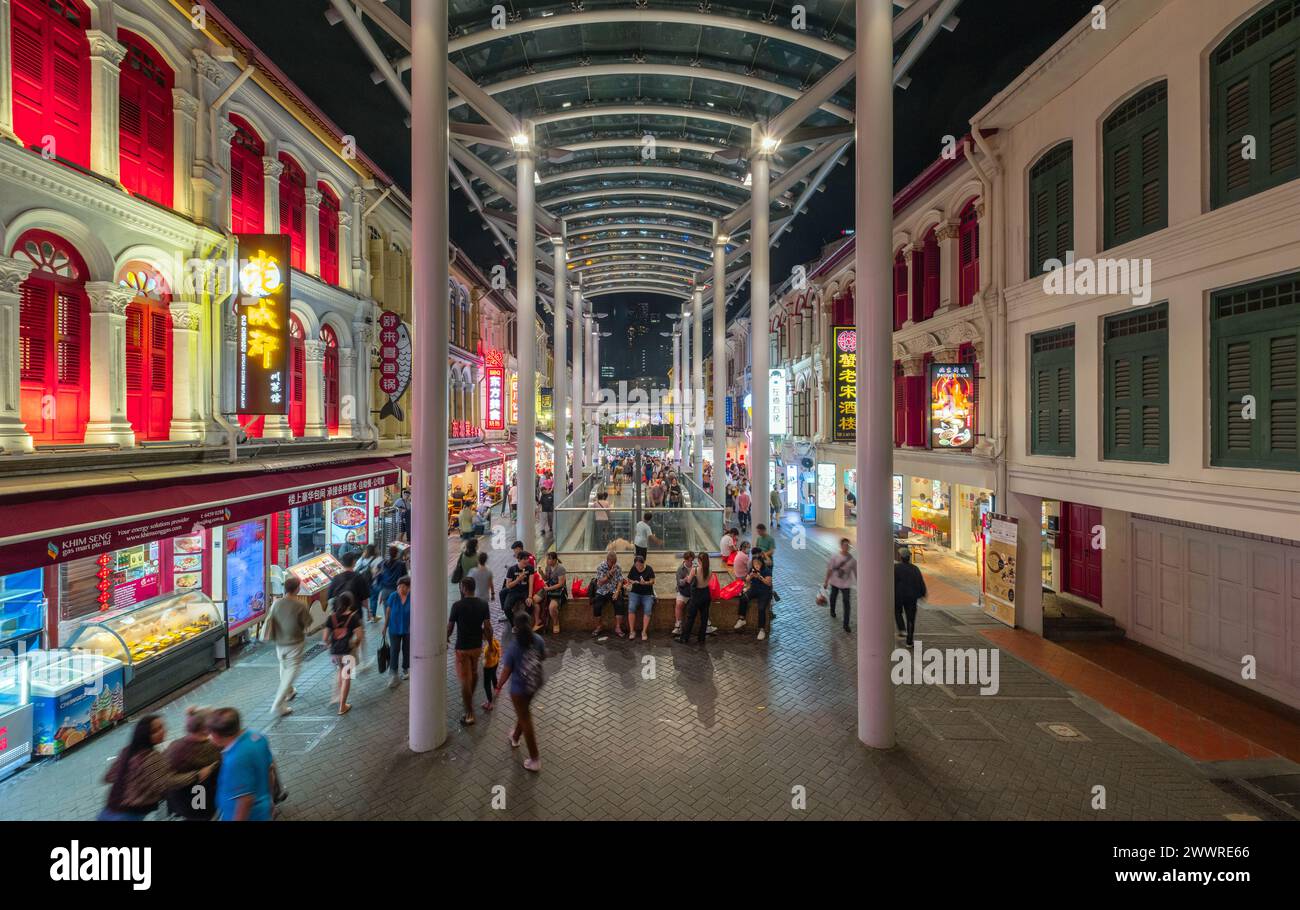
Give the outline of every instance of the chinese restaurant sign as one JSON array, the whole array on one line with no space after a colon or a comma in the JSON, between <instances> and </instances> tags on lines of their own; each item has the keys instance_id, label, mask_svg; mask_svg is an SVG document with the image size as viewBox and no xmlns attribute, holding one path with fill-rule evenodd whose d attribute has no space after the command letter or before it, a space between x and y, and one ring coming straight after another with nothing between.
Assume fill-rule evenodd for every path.
<instances>
[{"instance_id":1,"label":"chinese restaurant sign","mask_svg":"<svg viewBox=\"0 0 1300 910\"><path fill-rule=\"evenodd\" d=\"M409 331L397 313L385 310L381 315L379 321L380 389L394 401L399 400L406 392L410 382L412 353Z\"/></svg>"},{"instance_id":2,"label":"chinese restaurant sign","mask_svg":"<svg viewBox=\"0 0 1300 910\"><path fill-rule=\"evenodd\" d=\"M832 345L834 360L832 375L833 381L833 442L856 442L857 394L857 329L851 326L837 326L832 328Z\"/></svg>"},{"instance_id":3,"label":"chinese restaurant sign","mask_svg":"<svg viewBox=\"0 0 1300 910\"><path fill-rule=\"evenodd\" d=\"M932 449L969 449L974 446L975 384L974 365L967 363L951 364L931 363L929 367L930 409L930 439Z\"/></svg>"},{"instance_id":4,"label":"chinese restaurant sign","mask_svg":"<svg viewBox=\"0 0 1300 910\"><path fill-rule=\"evenodd\" d=\"M486 353L486 410L485 429L490 430L501 430L505 428L504 405L505 401L504 376L504 361L502 351L490 349Z\"/></svg>"},{"instance_id":5,"label":"chinese restaurant sign","mask_svg":"<svg viewBox=\"0 0 1300 910\"><path fill-rule=\"evenodd\" d=\"M239 415L288 414L288 359L290 280L289 257L289 239L286 235L240 234L237 238L240 262L234 312L237 335L236 384L236 410Z\"/></svg>"},{"instance_id":6,"label":"chinese restaurant sign","mask_svg":"<svg viewBox=\"0 0 1300 910\"><path fill-rule=\"evenodd\" d=\"M519 416L518 373L511 373L510 378L510 397L509 401L510 409L510 423L513 425L518 424Z\"/></svg>"},{"instance_id":7,"label":"chinese restaurant sign","mask_svg":"<svg viewBox=\"0 0 1300 910\"><path fill-rule=\"evenodd\" d=\"M771 369L769 373L769 434L774 435L783 435L787 433L787 417L786 413L787 397L787 383L784 371L780 369Z\"/></svg>"}]
</instances>

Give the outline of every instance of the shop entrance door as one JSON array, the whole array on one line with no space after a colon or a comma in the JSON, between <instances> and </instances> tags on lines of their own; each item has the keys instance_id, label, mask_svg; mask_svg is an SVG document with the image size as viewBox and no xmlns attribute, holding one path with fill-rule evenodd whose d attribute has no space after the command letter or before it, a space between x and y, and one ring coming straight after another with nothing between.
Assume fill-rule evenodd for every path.
<instances>
[{"instance_id":1,"label":"shop entrance door","mask_svg":"<svg viewBox=\"0 0 1300 910\"><path fill-rule=\"evenodd\" d=\"M1066 537L1065 568L1065 591L1100 605L1102 597L1102 548L1093 546L1094 528L1101 527L1101 510L1096 507L1072 503L1062 503Z\"/></svg>"}]
</instances>

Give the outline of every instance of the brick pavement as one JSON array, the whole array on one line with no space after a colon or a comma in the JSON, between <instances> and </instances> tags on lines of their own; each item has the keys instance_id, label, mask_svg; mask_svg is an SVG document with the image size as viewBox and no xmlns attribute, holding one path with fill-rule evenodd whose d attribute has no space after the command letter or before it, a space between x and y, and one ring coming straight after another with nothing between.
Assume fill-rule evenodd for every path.
<instances>
[{"instance_id":1,"label":"brick pavement","mask_svg":"<svg viewBox=\"0 0 1300 910\"><path fill-rule=\"evenodd\" d=\"M778 590L784 595L771 638L762 644L749 635L720 634L705 646L593 640L582 631L560 637L547 664L548 682L535 703L543 765L540 775L529 774L506 743L513 712L506 704L468 730L455 725L456 682L449 666L450 726L447 745L433 753L414 756L406 747L407 687L391 691L372 673L355 681L352 712L339 719L327 706L331 667L324 653L309 658L300 681L295 716L272 723L268 712L277 673L272 649L252 645L227 672L212 675L161 709L172 733L188 703L240 706L251 726L267 730L291 795L281 817L292 820L379 819L1222 819L1229 814L1268 817L1266 808L1217 785L1195 766L1008 654L1002 654L1002 688L997 696L979 696L972 687L904 686L896 689L897 748L879 753L860 746L855 733L855 640L812 603L825 566L821 551L794 552L784 535L778 543ZM92 741L60 760L39 764L0 784L0 819L88 819L99 810L106 789L97 781L128 735L123 727ZM918 635L929 646L977 647L987 622L973 610L923 610ZM1039 725L1067 722L1084 736L1063 741ZM1090 809L1095 784L1106 787L1107 809ZM494 787L504 787L505 809L492 808ZM505 552L491 550L494 572L504 564ZM799 792L806 793L806 809L791 808Z\"/></svg>"}]
</instances>

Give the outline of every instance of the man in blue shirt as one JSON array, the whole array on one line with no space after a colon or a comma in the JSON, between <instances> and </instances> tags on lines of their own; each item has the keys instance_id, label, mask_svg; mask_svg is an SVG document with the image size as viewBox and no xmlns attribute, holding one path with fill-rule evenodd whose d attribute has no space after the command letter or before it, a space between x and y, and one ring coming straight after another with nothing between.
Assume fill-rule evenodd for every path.
<instances>
[{"instance_id":1,"label":"man in blue shirt","mask_svg":"<svg viewBox=\"0 0 1300 910\"><path fill-rule=\"evenodd\" d=\"M208 729L211 740L222 750L221 764L216 787L216 818L220 821L270 821L272 817L273 795L277 788L274 763L268 741L263 734L242 728L239 714L233 707L214 710L209 720Z\"/></svg>"},{"instance_id":2,"label":"man in blue shirt","mask_svg":"<svg viewBox=\"0 0 1300 910\"><path fill-rule=\"evenodd\" d=\"M396 591L390 595L385 605L385 613L383 630L381 637L386 634L390 645L390 659L391 677L388 688L396 688L399 684L399 654L402 659L401 664L400 679L407 679L409 675L410 649L410 592L411 580L409 576L404 576L397 581Z\"/></svg>"}]
</instances>

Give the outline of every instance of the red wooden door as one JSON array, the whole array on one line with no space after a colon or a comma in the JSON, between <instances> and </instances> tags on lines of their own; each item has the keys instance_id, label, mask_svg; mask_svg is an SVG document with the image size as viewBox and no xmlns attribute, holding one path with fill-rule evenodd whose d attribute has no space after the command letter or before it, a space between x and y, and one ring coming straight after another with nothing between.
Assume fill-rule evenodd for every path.
<instances>
[{"instance_id":1,"label":"red wooden door","mask_svg":"<svg viewBox=\"0 0 1300 910\"><path fill-rule=\"evenodd\" d=\"M339 351L336 333L328 326L322 326L321 337L325 345L323 371L325 420L328 434L333 435L337 433L339 426Z\"/></svg>"},{"instance_id":2,"label":"red wooden door","mask_svg":"<svg viewBox=\"0 0 1300 910\"><path fill-rule=\"evenodd\" d=\"M138 440L164 440L169 438L172 412L171 363L172 358L170 313L165 303L138 297L128 308L126 329L127 413Z\"/></svg>"},{"instance_id":3,"label":"red wooden door","mask_svg":"<svg viewBox=\"0 0 1300 910\"><path fill-rule=\"evenodd\" d=\"M1063 503L1062 515L1065 521L1066 550L1065 555L1065 591L1099 604L1102 599L1102 548L1093 546L1095 530L1101 526L1101 510L1096 507L1072 503Z\"/></svg>"}]
</instances>

